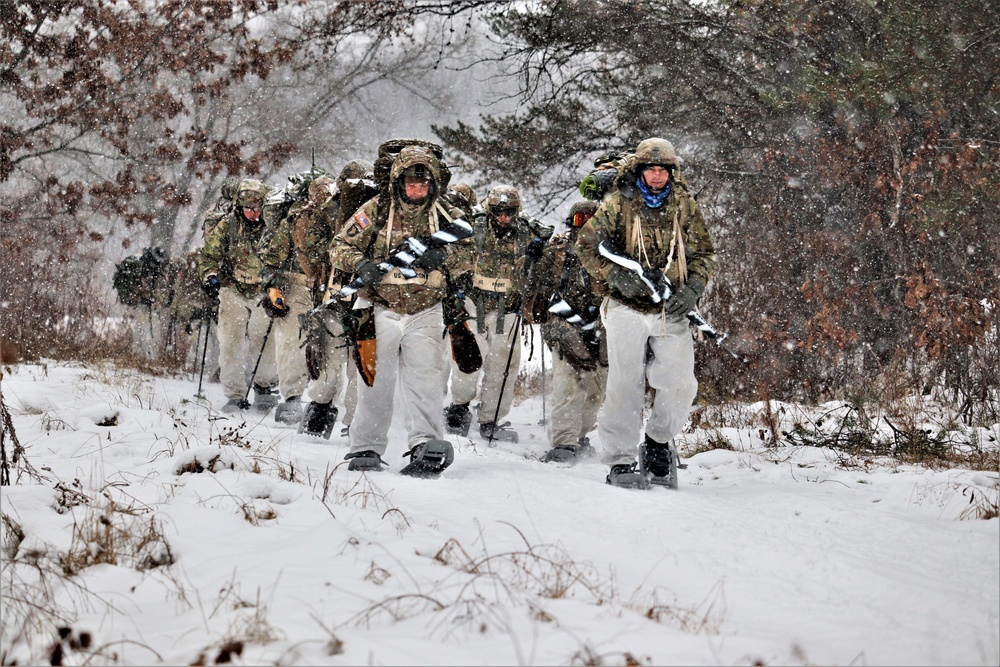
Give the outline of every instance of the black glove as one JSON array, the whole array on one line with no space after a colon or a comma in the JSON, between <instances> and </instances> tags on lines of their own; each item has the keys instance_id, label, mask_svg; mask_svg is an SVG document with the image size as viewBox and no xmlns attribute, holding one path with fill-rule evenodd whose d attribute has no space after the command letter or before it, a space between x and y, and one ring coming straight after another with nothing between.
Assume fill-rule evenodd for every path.
<instances>
[{"instance_id":1,"label":"black glove","mask_svg":"<svg viewBox=\"0 0 1000 667\"><path fill-rule=\"evenodd\" d=\"M664 306L665 313L669 315L680 316L686 314L694 309L701 292L697 285L693 283L688 283L683 286L673 293Z\"/></svg>"},{"instance_id":2,"label":"black glove","mask_svg":"<svg viewBox=\"0 0 1000 667\"><path fill-rule=\"evenodd\" d=\"M377 263L369 260L362 260L355 268L355 276L366 286L370 286L376 284L383 276L384 272Z\"/></svg>"},{"instance_id":3,"label":"black glove","mask_svg":"<svg viewBox=\"0 0 1000 667\"><path fill-rule=\"evenodd\" d=\"M413 262L413 267L420 268L430 271L437 269L443 265L447 259L447 248L439 246L429 248Z\"/></svg>"},{"instance_id":4,"label":"black glove","mask_svg":"<svg viewBox=\"0 0 1000 667\"><path fill-rule=\"evenodd\" d=\"M541 259L543 255L545 246L545 240L537 237L535 237L528 245L525 252L526 258L533 261L537 261Z\"/></svg>"},{"instance_id":5,"label":"black glove","mask_svg":"<svg viewBox=\"0 0 1000 667\"><path fill-rule=\"evenodd\" d=\"M609 288L615 293L626 299L631 299L633 300L651 296L650 289L643 280L641 276L621 266L616 266L609 275L606 282Z\"/></svg>"},{"instance_id":6,"label":"black glove","mask_svg":"<svg viewBox=\"0 0 1000 667\"><path fill-rule=\"evenodd\" d=\"M214 275L209 275L206 279L202 287L203 291L210 299L214 299L218 297L221 285L219 279Z\"/></svg>"}]
</instances>

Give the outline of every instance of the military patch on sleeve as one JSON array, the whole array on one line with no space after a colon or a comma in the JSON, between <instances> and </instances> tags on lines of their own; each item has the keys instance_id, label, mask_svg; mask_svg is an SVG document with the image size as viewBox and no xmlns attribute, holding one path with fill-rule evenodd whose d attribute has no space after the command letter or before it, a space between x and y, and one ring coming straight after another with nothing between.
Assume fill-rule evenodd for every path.
<instances>
[{"instance_id":1,"label":"military patch on sleeve","mask_svg":"<svg viewBox=\"0 0 1000 667\"><path fill-rule=\"evenodd\" d=\"M362 230L367 228L371 224L370 220L363 210L359 210L354 216L357 226L361 228Z\"/></svg>"}]
</instances>

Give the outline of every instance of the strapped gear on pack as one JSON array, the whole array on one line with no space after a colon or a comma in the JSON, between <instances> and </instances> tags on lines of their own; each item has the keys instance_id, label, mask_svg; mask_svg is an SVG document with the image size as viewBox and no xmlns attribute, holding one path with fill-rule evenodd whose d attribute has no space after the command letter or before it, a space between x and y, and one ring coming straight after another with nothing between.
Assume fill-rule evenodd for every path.
<instances>
[{"instance_id":1,"label":"strapped gear on pack","mask_svg":"<svg viewBox=\"0 0 1000 667\"><path fill-rule=\"evenodd\" d=\"M374 180L380 192L389 192L393 179L392 169L397 157L408 147L419 147L429 150L437 162L439 182L435 183L439 192L444 192L447 188L451 178L451 171L443 161L443 150L441 146L435 143L417 139L394 139L382 143L378 149L378 156L374 164ZM403 168L410 165L403 164Z\"/></svg>"}]
</instances>

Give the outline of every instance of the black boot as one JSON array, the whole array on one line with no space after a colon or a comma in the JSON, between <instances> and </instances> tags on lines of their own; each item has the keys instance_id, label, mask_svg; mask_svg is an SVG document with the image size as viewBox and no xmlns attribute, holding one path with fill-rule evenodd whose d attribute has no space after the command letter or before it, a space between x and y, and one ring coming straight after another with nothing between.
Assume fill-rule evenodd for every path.
<instances>
[{"instance_id":1,"label":"black boot","mask_svg":"<svg viewBox=\"0 0 1000 667\"><path fill-rule=\"evenodd\" d=\"M444 410L446 432L466 436L467 436L471 424L472 418L468 403L453 403Z\"/></svg>"},{"instance_id":2,"label":"black boot","mask_svg":"<svg viewBox=\"0 0 1000 667\"><path fill-rule=\"evenodd\" d=\"M639 448L639 468L646 480L650 484L676 489L678 484L677 476L678 458L676 450L672 442L660 443L646 435L644 443Z\"/></svg>"},{"instance_id":3,"label":"black boot","mask_svg":"<svg viewBox=\"0 0 1000 667\"><path fill-rule=\"evenodd\" d=\"M383 462L380 456L377 452L370 450L359 451L346 454L344 459L349 461L348 470L354 471L371 472L381 471Z\"/></svg>"},{"instance_id":4,"label":"black boot","mask_svg":"<svg viewBox=\"0 0 1000 667\"><path fill-rule=\"evenodd\" d=\"M442 440L431 439L414 447L404 455L410 457L410 463L400 470L400 474L420 478L437 478L454 460L454 448L450 442Z\"/></svg>"},{"instance_id":5,"label":"black boot","mask_svg":"<svg viewBox=\"0 0 1000 667\"><path fill-rule=\"evenodd\" d=\"M287 399L276 407L274 418L276 422L287 424L296 424L300 423L302 412L300 397L296 396Z\"/></svg>"}]
</instances>

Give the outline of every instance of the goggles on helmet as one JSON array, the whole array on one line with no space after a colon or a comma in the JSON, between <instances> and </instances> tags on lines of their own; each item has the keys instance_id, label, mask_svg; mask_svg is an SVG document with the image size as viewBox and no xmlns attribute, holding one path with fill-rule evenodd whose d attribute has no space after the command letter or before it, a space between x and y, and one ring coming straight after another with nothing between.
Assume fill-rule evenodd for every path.
<instances>
[{"instance_id":1,"label":"goggles on helmet","mask_svg":"<svg viewBox=\"0 0 1000 667\"><path fill-rule=\"evenodd\" d=\"M593 216L593 212L589 211L579 211L574 214L571 219L571 226L575 228L579 228L585 225Z\"/></svg>"}]
</instances>

